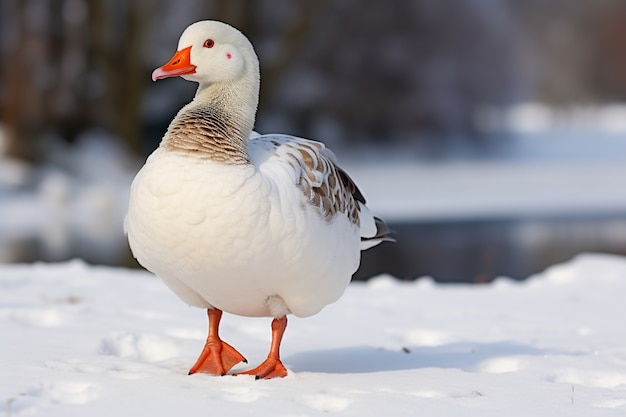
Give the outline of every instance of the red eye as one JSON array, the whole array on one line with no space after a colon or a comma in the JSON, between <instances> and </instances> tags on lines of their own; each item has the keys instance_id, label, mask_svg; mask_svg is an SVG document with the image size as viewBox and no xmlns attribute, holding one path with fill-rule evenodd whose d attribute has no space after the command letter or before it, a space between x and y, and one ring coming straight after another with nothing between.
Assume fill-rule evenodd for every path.
<instances>
[{"instance_id":1,"label":"red eye","mask_svg":"<svg viewBox=\"0 0 626 417\"><path fill-rule=\"evenodd\" d=\"M208 39L204 42L203 46L207 48L212 48L214 45L215 44L213 40L212 39Z\"/></svg>"}]
</instances>

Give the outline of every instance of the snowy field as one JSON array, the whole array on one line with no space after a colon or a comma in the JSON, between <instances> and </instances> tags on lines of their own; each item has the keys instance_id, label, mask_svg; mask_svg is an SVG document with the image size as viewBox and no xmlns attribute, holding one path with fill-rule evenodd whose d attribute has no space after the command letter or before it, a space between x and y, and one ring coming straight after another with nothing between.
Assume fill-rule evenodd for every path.
<instances>
[{"instance_id":1,"label":"snowy field","mask_svg":"<svg viewBox=\"0 0 626 417\"><path fill-rule=\"evenodd\" d=\"M203 311L185 306L157 279L147 272L87 265L79 261L59 264L0 265L0 364L0 416L180 416L203 415L307 416L333 414L349 416L623 416L626 412L626 326L623 315L626 286L626 258L602 255L583 255L566 264L556 266L521 283L501 278L491 285L436 285L428 277L408 284L385 276L350 286L342 299L309 319L291 319L284 339L282 357L290 372L287 378L260 382L246 376L186 375L205 342L206 317ZM269 347L270 321L224 315L221 334L254 364L263 360Z\"/></svg>"}]
</instances>

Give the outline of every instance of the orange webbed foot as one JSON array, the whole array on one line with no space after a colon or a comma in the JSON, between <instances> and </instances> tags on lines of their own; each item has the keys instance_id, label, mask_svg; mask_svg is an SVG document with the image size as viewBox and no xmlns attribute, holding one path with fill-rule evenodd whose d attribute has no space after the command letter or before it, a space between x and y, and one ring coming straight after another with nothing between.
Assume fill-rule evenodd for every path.
<instances>
[{"instance_id":1,"label":"orange webbed foot","mask_svg":"<svg viewBox=\"0 0 626 417\"><path fill-rule=\"evenodd\" d=\"M237 350L227 343L218 339L213 340L208 340L200 356L194 366L190 369L189 374L199 373L207 373L215 375L225 375L232 367L241 362L248 363L244 356L240 354Z\"/></svg>"},{"instance_id":2,"label":"orange webbed foot","mask_svg":"<svg viewBox=\"0 0 626 417\"><path fill-rule=\"evenodd\" d=\"M287 317L285 316L279 318L275 318L272 322L272 341L270 351L266 360L259 366L251 370L239 373L245 375L254 375L258 379L267 379L279 377L284 377L288 374L287 370L281 362L279 352L283 335L287 325Z\"/></svg>"},{"instance_id":3,"label":"orange webbed foot","mask_svg":"<svg viewBox=\"0 0 626 417\"><path fill-rule=\"evenodd\" d=\"M222 311L217 309L210 309L207 311L209 320L209 333L204 348L196 362L189 372L190 375L198 372L216 375L224 375L235 365L241 362L247 363L246 358L230 345L220 339L218 332Z\"/></svg>"},{"instance_id":4,"label":"orange webbed foot","mask_svg":"<svg viewBox=\"0 0 626 417\"><path fill-rule=\"evenodd\" d=\"M267 358L264 362L254 369L242 372L235 375L253 375L257 379L268 379L280 377L286 377L288 374L287 370L279 359L271 358Z\"/></svg>"}]
</instances>

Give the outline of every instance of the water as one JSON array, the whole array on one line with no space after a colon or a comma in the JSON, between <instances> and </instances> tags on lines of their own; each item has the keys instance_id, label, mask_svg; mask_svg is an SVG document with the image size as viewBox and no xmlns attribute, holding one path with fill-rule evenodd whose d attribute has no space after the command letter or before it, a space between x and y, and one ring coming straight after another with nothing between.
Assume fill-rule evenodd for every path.
<instances>
[{"instance_id":1,"label":"water","mask_svg":"<svg viewBox=\"0 0 626 417\"><path fill-rule=\"evenodd\" d=\"M617 213L611 216L535 217L425 222L390 223L390 227L395 231L396 243L385 242L378 246L363 252L361 266L353 279L363 280L382 273L387 273L404 280L410 280L429 275L439 282L486 283L501 275L521 280L554 264L566 261L582 252L599 252L626 255L626 213ZM50 251L41 237L28 236L23 239L6 240L0 238L0 248L6 260L11 262L62 261L78 257L97 264L107 264L137 267L122 236L116 242L117 250L108 249L107 253L118 253L117 257L102 256L103 248L83 244L74 237L67 251Z\"/></svg>"},{"instance_id":2,"label":"water","mask_svg":"<svg viewBox=\"0 0 626 417\"><path fill-rule=\"evenodd\" d=\"M626 255L626 213L619 213L612 216L594 216L559 218L517 218L390 224L395 231L396 243L384 243L363 253L361 267L354 278L360 280L382 273L388 273L405 280L415 279L424 276L430 276L439 282L456 282L479 283L489 282L500 275L520 279L524 279L556 263L567 261L581 252L599 252Z\"/></svg>"}]
</instances>

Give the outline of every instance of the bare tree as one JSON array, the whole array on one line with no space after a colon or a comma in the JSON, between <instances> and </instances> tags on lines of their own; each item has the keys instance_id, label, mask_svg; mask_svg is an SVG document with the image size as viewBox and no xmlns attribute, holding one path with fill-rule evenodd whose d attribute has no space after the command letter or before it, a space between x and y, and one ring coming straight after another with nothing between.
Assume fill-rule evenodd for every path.
<instances>
[{"instance_id":1,"label":"bare tree","mask_svg":"<svg viewBox=\"0 0 626 417\"><path fill-rule=\"evenodd\" d=\"M145 39L154 16L159 7L159 1L137 0L129 2L118 0L107 2L92 0L44 0L37 2L9 1L3 6L10 14L3 14L2 21L9 40L3 52L2 78L3 90L2 118L8 127L11 154L17 157L35 159L41 137L47 135L56 135L70 142L90 128L101 127L110 131L127 143L131 149L138 150L141 136L141 103L149 75L144 62Z\"/></svg>"},{"instance_id":2,"label":"bare tree","mask_svg":"<svg viewBox=\"0 0 626 417\"><path fill-rule=\"evenodd\" d=\"M92 31L95 66L102 71L106 88L105 92L107 115L107 122L112 125L112 130L135 152L140 152L141 132L141 103L146 86L149 80L149 73L144 63L143 51L146 46L145 40L151 24L160 6L161 1L136 0L131 2L118 1L113 3L96 1L91 1L90 20Z\"/></svg>"},{"instance_id":3,"label":"bare tree","mask_svg":"<svg viewBox=\"0 0 626 417\"><path fill-rule=\"evenodd\" d=\"M37 81L33 82L36 64L43 64L41 54L46 49L40 36L33 33L32 29L27 26L27 12L25 2L13 1L3 4L3 16L2 21L4 34L7 38L6 46L3 52L1 80L3 89L2 120L5 124L8 142L7 147L8 154L15 157L26 159L34 159L36 154L32 139L41 128L43 111L41 102L38 98Z\"/></svg>"}]
</instances>

